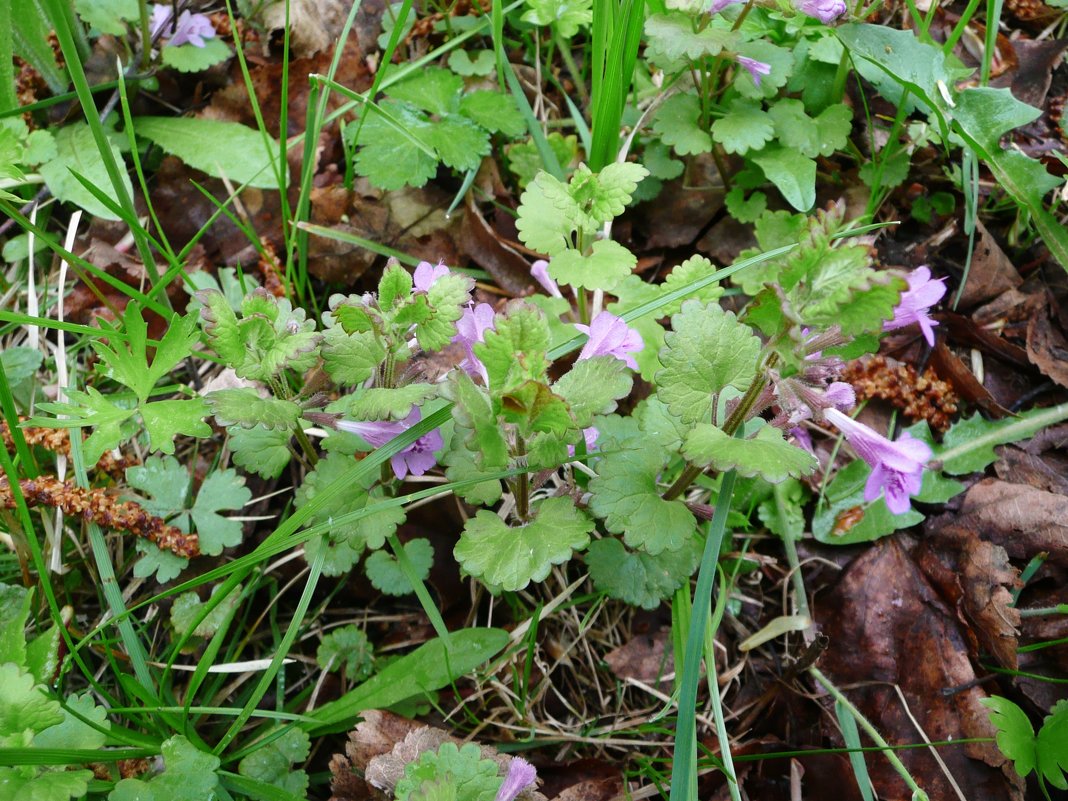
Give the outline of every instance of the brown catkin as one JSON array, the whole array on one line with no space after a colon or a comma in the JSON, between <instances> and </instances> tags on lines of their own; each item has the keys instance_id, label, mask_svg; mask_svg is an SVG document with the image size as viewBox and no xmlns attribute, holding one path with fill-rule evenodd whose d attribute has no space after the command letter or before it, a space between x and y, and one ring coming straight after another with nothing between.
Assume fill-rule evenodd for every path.
<instances>
[{"instance_id":1,"label":"brown catkin","mask_svg":"<svg viewBox=\"0 0 1068 801\"><path fill-rule=\"evenodd\" d=\"M45 475L32 479L21 479L18 484L28 506L46 506L61 509L66 515L79 516L106 528L126 531L154 542L160 548L186 558L194 557L200 554L197 534L185 534L181 530L150 514L134 502L119 502L104 489L79 487L70 481L61 481L54 476ZM16 505L10 484L4 479L0 484L0 508L14 509Z\"/></svg>"}]
</instances>

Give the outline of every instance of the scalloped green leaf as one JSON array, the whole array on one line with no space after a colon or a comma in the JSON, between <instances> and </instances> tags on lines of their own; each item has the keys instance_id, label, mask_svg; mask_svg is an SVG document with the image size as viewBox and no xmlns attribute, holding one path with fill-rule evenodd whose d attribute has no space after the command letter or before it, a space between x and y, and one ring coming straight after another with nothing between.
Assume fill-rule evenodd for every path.
<instances>
[{"instance_id":1,"label":"scalloped green leaf","mask_svg":"<svg viewBox=\"0 0 1068 801\"><path fill-rule=\"evenodd\" d=\"M454 551L455 557L466 573L507 591L518 591L547 577L552 566L568 561L574 551L585 548L595 524L566 497L550 497L541 502L532 521L516 527L510 527L495 513L483 509L468 520Z\"/></svg>"},{"instance_id":2,"label":"scalloped green leaf","mask_svg":"<svg viewBox=\"0 0 1068 801\"><path fill-rule=\"evenodd\" d=\"M713 397L727 387L744 390L754 378L761 342L751 329L739 322L733 313L725 311L716 304L690 300L683 304L681 311L672 317L672 330L665 335L665 346L660 352L660 360L664 367L655 375L658 383L657 395L682 422L691 423L710 420Z\"/></svg>"},{"instance_id":3,"label":"scalloped green leaf","mask_svg":"<svg viewBox=\"0 0 1068 801\"><path fill-rule=\"evenodd\" d=\"M758 476L771 483L779 483L789 478L797 478L811 473L818 464L814 456L802 449L786 442L780 430L770 425L763 425L754 437L746 439L731 436L711 424L699 422L686 437L683 452L688 460L701 467L712 467L720 472L736 470L739 476L748 477Z\"/></svg>"}]
</instances>

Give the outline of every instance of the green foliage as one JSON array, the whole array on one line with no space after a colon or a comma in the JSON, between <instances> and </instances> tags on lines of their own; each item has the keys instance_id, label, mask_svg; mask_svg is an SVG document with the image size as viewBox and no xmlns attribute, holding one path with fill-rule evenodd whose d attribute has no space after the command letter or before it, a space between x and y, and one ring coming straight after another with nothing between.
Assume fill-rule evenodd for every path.
<instances>
[{"instance_id":1,"label":"green foliage","mask_svg":"<svg viewBox=\"0 0 1068 801\"><path fill-rule=\"evenodd\" d=\"M357 682L364 680L373 673L374 663L373 648L363 630L352 623L335 629L323 636L316 655L317 664L325 671L342 671L349 680Z\"/></svg>"},{"instance_id":2,"label":"green foliage","mask_svg":"<svg viewBox=\"0 0 1068 801\"><path fill-rule=\"evenodd\" d=\"M177 635L184 635L192 631L193 637L208 638L216 633L236 607L241 595L241 585L237 585L221 602L216 605L200 623L193 629L193 623L205 604L195 591L184 592L176 598L171 609L171 622ZM210 591L213 598L222 585L217 583Z\"/></svg>"},{"instance_id":3,"label":"green foliage","mask_svg":"<svg viewBox=\"0 0 1068 801\"><path fill-rule=\"evenodd\" d=\"M398 781L395 792L396 801L407 801L421 796L427 785L444 784L454 789L456 801L492 801L503 781L498 775L498 765L494 760L482 758L479 746L471 742L459 747L451 742L445 742L435 751L424 751L418 758L405 765L404 777Z\"/></svg>"},{"instance_id":4,"label":"green foliage","mask_svg":"<svg viewBox=\"0 0 1068 801\"><path fill-rule=\"evenodd\" d=\"M321 352L325 370L335 382L342 385L351 384L360 384L369 378L386 357L386 351L379 337L372 331L355 331L348 334L341 325L332 325L324 330Z\"/></svg>"},{"instance_id":5,"label":"green foliage","mask_svg":"<svg viewBox=\"0 0 1068 801\"><path fill-rule=\"evenodd\" d=\"M1037 736L1027 716L1019 706L1004 697L992 696L979 701L991 711L990 720L998 730L996 741L1001 752L1013 762L1017 775L1024 777L1035 771L1044 792L1048 794L1045 786L1046 782L1061 790L1068 790L1068 702L1060 700L1045 718Z\"/></svg>"},{"instance_id":6,"label":"green foliage","mask_svg":"<svg viewBox=\"0 0 1068 801\"><path fill-rule=\"evenodd\" d=\"M537 175L542 168L541 157L532 139L508 145L505 149L509 169L516 178L520 189L524 189ZM546 139L559 164L566 170L578 159L579 152L577 135L565 135L553 130L547 135Z\"/></svg>"},{"instance_id":7,"label":"green foliage","mask_svg":"<svg viewBox=\"0 0 1068 801\"><path fill-rule=\"evenodd\" d=\"M616 409L616 401L629 394L632 384L631 374L623 362L611 356L599 356L576 362L572 369L553 385L553 389L567 404L570 412L579 428L587 428L591 423L594 415L608 414Z\"/></svg>"},{"instance_id":8,"label":"green foliage","mask_svg":"<svg viewBox=\"0 0 1068 801\"><path fill-rule=\"evenodd\" d=\"M473 58L470 52L460 49L454 49L449 54L448 63L449 69L458 75L468 77L489 75L495 68L495 57L493 51L488 49L475 52Z\"/></svg>"},{"instance_id":9,"label":"green foliage","mask_svg":"<svg viewBox=\"0 0 1068 801\"><path fill-rule=\"evenodd\" d=\"M389 97L376 106L366 106L361 126L346 127L347 144L351 147L358 144L351 139L360 130L359 150L354 161L357 172L381 189L397 189L405 185L422 186L435 174L439 163L459 171L475 170L490 150L490 135L497 132L510 137L518 136L527 128L511 96L485 90L465 93L463 78L448 70L432 66L389 88Z\"/></svg>"},{"instance_id":10,"label":"green foliage","mask_svg":"<svg viewBox=\"0 0 1068 801\"><path fill-rule=\"evenodd\" d=\"M203 328L209 344L224 361L235 369L238 376L254 380L268 381L286 369L301 371L312 365L320 336L314 330L314 320L307 320L303 309L294 309L288 300L275 298L259 287L243 299L240 319L220 291L210 290L197 291L196 297L203 305L200 311Z\"/></svg>"},{"instance_id":11,"label":"green foliage","mask_svg":"<svg viewBox=\"0 0 1068 801\"><path fill-rule=\"evenodd\" d=\"M774 122L770 115L762 109L759 103L739 98L732 101L727 113L715 121L711 127L712 136L729 153L744 154L752 150L759 150L772 140L775 132Z\"/></svg>"},{"instance_id":12,"label":"green foliage","mask_svg":"<svg viewBox=\"0 0 1068 801\"><path fill-rule=\"evenodd\" d=\"M744 477L759 476L770 483L779 483L791 477L797 478L811 473L817 466L816 458L804 450L786 442L780 429L767 425L761 426L754 437L743 439L731 436L709 423L698 423L686 438L683 452L689 461L703 467L713 466L719 473L735 469L738 475Z\"/></svg>"},{"instance_id":13,"label":"green foliage","mask_svg":"<svg viewBox=\"0 0 1068 801\"><path fill-rule=\"evenodd\" d=\"M665 454L655 447L628 449L610 453L602 458L597 465L598 476L589 483L590 497L589 510L603 521L609 531L623 534L627 545L654 555L683 548L695 533L696 521L684 503L677 500L667 501L662 498L657 479L665 467Z\"/></svg>"},{"instance_id":14,"label":"green foliage","mask_svg":"<svg viewBox=\"0 0 1068 801\"><path fill-rule=\"evenodd\" d=\"M629 162L607 165L600 173L593 173L584 165L578 166L567 185L545 172L540 172L523 193L516 223L521 241L532 249L552 257L576 246L575 236L592 241L593 234L605 223L621 213L629 202L638 184L649 173L643 166Z\"/></svg>"},{"instance_id":15,"label":"green foliage","mask_svg":"<svg viewBox=\"0 0 1068 801\"><path fill-rule=\"evenodd\" d=\"M576 250L566 250L553 257L550 264L550 275L561 284L579 288L612 290L629 275L637 263L636 257L625 247L611 240L600 240L593 243L588 254L583 254Z\"/></svg>"},{"instance_id":16,"label":"green foliage","mask_svg":"<svg viewBox=\"0 0 1068 801\"><path fill-rule=\"evenodd\" d=\"M671 96L657 110L652 127L662 143L671 146L678 155L683 156L710 152L712 148L712 139L708 130L700 124L701 109L698 97L692 93L680 93Z\"/></svg>"},{"instance_id":17,"label":"green foliage","mask_svg":"<svg viewBox=\"0 0 1068 801\"><path fill-rule=\"evenodd\" d=\"M690 62L711 56L717 56L725 49L731 49L738 38L736 33L713 23L696 30L691 15L677 11L671 11L665 14L653 14L645 22L645 33L647 40L645 55L649 61L667 73L674 73L689 66Z\"/></svg>"},{"instance_id":18,"label":"green foliage","mask_svg":"<svg viewBox=\"0 0 1068 801\"><path fill-rule=\"evenodd\" d=\"M405 519L404 510L398 507L377 510L355 521L339 522L342 515L361 510L382 497L382 488L375 488L378 476L368 475L359 483L351 485L346 492L334 494L327 503L314 514L309 522L330 524L329 532L322 538L314 537L306 543L305 554L310 563L320 548L328 549L322 573L328 576L341 575L351 570L365 548L378 549ZM351 471L354 462L342 453L332 453L319 461L314 471L310 472L296 493L294 502L299 510L333 483Z\"/></svg>"},{"instance_id":19,"label":"green foliage","mask_svg":"<svg viewBox=\"0 0 1068 801\"><path fill-rule=\"evenodd\" d=\"M748 327L739 322L733 313L725 311L717 304L691 300L683 304L681 311L672 317L672 331L665 336L665 346L659 354L664 368L656 374L658 396L676 416L685 422L692 423L709 420L713 398L729 386L743 391L753 379L761 346L759 340Z\"/></svg>"},{"instance_id":20,"label":"green foliage","mask_svg":"<svg viewBox=\"0 0 1068 801\"><path fill-rule=\"evenodd\" d=\"M435 385L424 383L415 383L393 388L377 387L357 390L329 408L342 408L350 418L365 421L402 420L409 415L414 407L420 405L438 393Z\"/></svg>"},{"instance_id":21,"label":"green foliage","mask_svg":"<svg viewBox=\"0 0 1068 801\"><path fill-rule=\"evenodd\" d=\"M392 596L401 596L410 594L415 591L410 580L401 568L397 559L384 549L370 553L365 562L365 572L372 585L382 593ZM425 581L429 575L434 560L434 549L428 539L417 538L403 544L403 550L419 578ZM498 496L500 484L497 482Z\"/></svg>"},{"instance_id":22,"label":"green foliage","mask_svg":"<svg viewBox=\"0 0 1068 801\"><path fill-rule=\"evenodd\" d=\"M700 540L694 536L677 550L667 550L654 555L641 551L628 551L619 540L612 538L599 539L589 546L585 558L594 586L613 598L647 609L654 609L673 594L695 571L700 560L702 546Z\"/></svg>"},{"instance_id":23,"label":"green foliage","mask_svg":"<svg viewBox=\"0 0 1068 801\"><path fill-rule=\"evenodd\" d=\"M812 520L812 531L815 538L824 544L848 545L872 541L888 535L898 530L916 525L923 521L924 516L915 510L910 510L900 515L892 514L882 497L870 502L864 500L864 487L872 468L862 461L857 460L840 470L827 487L823 502L818 506Z\"/></svg>"},{"instance_id":24,"label":"green foliage","mask_svg":"<svg viewBox=\"0 0 1068 801\"><path fill-rule=\"evenodd\" d=\"M521 302L514 302L509 304L504 313L497 316L494 330L485 332L484 342L474 346L473 351L486 368L489 379L489 387L494 395L499 397L518 388L528 381L544 381L548 367L549 327L544 315L534 306Z\"/></svg>"},{"instance_id":25,"label":"green foliage","mask_svg":"<svg viewBox=\"0 0 1068 801\"><path fill-rule=\"evenodd\" d=\"M257 391L249 386L233 389L216 390L205 396L205 401L219 424L225 426L238 426L245 429L261 428L266 430L287 432L295 426L301 414L301 408L292 401L271 397L261 397Z\"/></svg>"},{"instance_id":26,"label":"green foliage","mask_svg":"<svg viewBox=\"0 0 1068 801\"><path fill-rule=\"evenodd\" d=\"M552 26L558 34L566 40L575 36L581 28L588 27L592 21L592 0L526 0L527 9L521 17L522 21L539 26Z\"/></svg>"},{"instance_id":27,"label":"green foliage","mask_svg":"<svg viewBox=\"0 0 1068 801\"><path fill-rule=\"evenodd\" d=\"M128 32L126 23L139 19L139 10L137 0L75 0L74 9L83 20L99 32L119 36Z\"/></svg>"},{"instance_id":28,"label":"green foliage","mask_svg":"<svg viewBox=\"0 0 1068 801\"><path fill-rule=\"evenodd\" d=\"M230 437L228 442L233 462L240 467L249 472L255 473L266 479L272 479L280 476L291 459L289 444L291 433L288 429L272 429L260 423L250 428L244 428L240 426L231 426L228 431Z\"/></svg>"},{"instance_id":29,"label":"green foliage","mask_svg":"<svg viewBox=\"0 0 1068 801\"><path fill-rule=\"evenodd\" d=\"M594 524L566 497L552 497L541 502L532 521L514 528L510 527L495 513L482 509L468 520L453 553L464 571L494 587L508 591L521 591L532 581L541 581L548 575L552 565L566 562L575 550L586 548Z\"/></svg>"},{"instance_id":30,"label":"green foliage","mask_svg":"<svg viewBox=\"0 0 1068 801\"><path fill-rule=\"evenodd\" d=\"M1010 418L987 421L976 412L972 417L955 422L944 436L941 448L936 448L935 461L941 461L941 470L950 475L963 475L983 470L998 458L993 447L1027 439L1035 435L1046 423L1041 408Z\"/></svg>"},{"instance_id":31,"label":"green foliage","mask_svg":"<svg viewBox=\"0 0 1068 801\"><path fill-rule=\"evenodd\" d=\"M173 457L150 457L143 465L127 468L126 475L127 484L147 496L139 502L149 513L162 518L186 533L195 530L199 538L200 549L203 554L215 556L221 554L223 549L240 544L242 533L242 522L220 515L220 511L241 509L251 498L251 493L245 486L245 480L233 470L215 470L206 476L190 506L190 479L188 471Z\"/></svg>"},{"instance_id":32,"label":"green foliage","mask_svg":"<svg viewBox=\"0 0 1068 801\"><path fill-rule=\"evenodd\" d=\"M463 371L454 371L450 385L450 393L455 404L456 428L453 452L457 458L449 462L451 469L461 470L466 477L479 469L483 471L500 470L506 466L508 458L508 447L494 411L491 399L485 390L475 385L471 378ZM457 445L462 445L467 454L462 457ZM455 472L450 474L451 480L461 480Z\"/></svg>"},{"instance_id":33,"label":"green foliage","mask_svg":"<svg viewBox=\"0 0 1068 801\"><path fill-rule=\"evenodd\" d=\"M220 765L219 757L199 750L183 736L176 735L163 742L161 749L165 770L149 779L121 779L108 796L108 801L201 801L217 794L218 778L216 772Z\"/></svg>"},{"instance_id":34,"label":"green foliage","mask_svg":"<svg viewBox=\"0 0 1068 801\"><path fill-rule=\"evenodd\" d=\"M175 46L168 44L161 49L160 54L163 65L181 72L198 72L203 71L230 58L233 54L228 45L219 37L205 40L203 48L190 44ZM220 162L228 177L236 183L243 183L228 172L228 164ZM258 181L266 181L264 177L257 175L251 180ZM210 168L198 167L209 174L214 174ZM242 130L239 135L243 139L247 136ZM242 172L252 172L243 168ZM259 184L250 183L253 187Z\"/></svg>"},{"instance_id":35,"label":"green foliage","mask_svg":"<svg viewBox=\"0 0 1068 801\"><path fill-rule=\"evenodd\" d=\"M111 220L119 220L118 216L93 195L75 176L79 175L105 195L116 205L120 203L89 126L82 122L76 122L54 131L56 154L54 158L41 164L39 170L48 188L57 199L77 205L93 216ZM132 185L127 174L122 171L121 179L128 197L133 197ZM112 155L117 163L122 164L121 153L116 145L109 142Z\"/></svg>"},{"instance_id":36,"label":"green foliage","mask_svg":"<svg viewBox=\"0 0 1068 801\"><path fill-rule=\"evenodd\" d=\"M135 135L151 141L166 152L177 157L190 166L217 178L225 177L235 184L267 189L278 189L277 163L278 143L263 135L259 131L236 122L188 117L139 117L135 119ZM214 58L208 66L227 57L229 50L220 40L214 39L219 44L212 47L210 51L197 54L204 61ZM185 50L187 46L165 48L163 52ZM220 44L226 55L219 52ZM176 54L171 52L172 61Z\"/></svg>"},{"instance_id":37,"label":"green foliage","mask_svg":"<svg viewBox=\"0 0 1068 801\"><path fill-rule=\"evenodd\" d=\"M293 765L304 763L308 758L310 751L310 739L306 733L294 727L286 730L284 734L271 740L241 760L238 767L240 775L277 787L300 798L305 797L308 789L309 777L304 769L293 770ZM274 732L270 732L264 738L270 738Z\"/></svg>"},{"instance_id":38,"label":"green foliage","mask_svg":"<svg viewBox=\"0 0 1068 801\"><path fill-rule=\"evenodd\" d=\"M0 585L0 600L5 605L0 613L0 747L54 749L61 748L94 750L104 746L110 724L106 718L106 709L96 706L89 693L70 696L63 705L49 697L45 683L51 684L57 665L58 639L46 633L27 644L23 631L29 616L30 595L24 588ZM4 788L5 798L21 801L63 801L84 796L93 773L86 769L67 770L62 766L37 766L29 759L26 764L0 767L0 787ZM34 661L40 669L48 664L47 674L31 672ZM97 728L84 721L91 721Z\"/></svg>"}]
</instances>

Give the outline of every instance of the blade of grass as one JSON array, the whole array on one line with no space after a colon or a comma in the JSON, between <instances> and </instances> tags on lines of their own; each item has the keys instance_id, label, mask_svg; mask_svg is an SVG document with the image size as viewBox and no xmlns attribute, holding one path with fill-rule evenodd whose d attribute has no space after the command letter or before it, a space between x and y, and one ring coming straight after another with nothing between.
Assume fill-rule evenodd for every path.
<instances>
[{"instance_id":1,"label":"blade of grass","mask_svg":"<svg viewBox=\"0 0 1068 801\"><path fill-rule=\"evenodd\" d=\"M691 801L696 798L696 705L704 638L721 547L726 533L726 526L736 475L733 470L723 474L712 521L709 525L698 575L679 688L679 710L673 754L670 797L671 801ZM724 755L729 754L729 742L720 741L721 751ZM736 788L733 775L727 781Z\"/></svg>"},{"instance_id":2,"label":"blade of grass","mask_svg":"<svg viewBox=\"0 0 1068 801\"><path fill-rule=\"evenodd\" d=\"M856 721L842 704L835 700L835 713L842 731L843 739L849 751L848 757L862 797L864 801L874 801L871 782L866 765L863 752L858 751L862 746Z\"/></svg>"}]
</instances>

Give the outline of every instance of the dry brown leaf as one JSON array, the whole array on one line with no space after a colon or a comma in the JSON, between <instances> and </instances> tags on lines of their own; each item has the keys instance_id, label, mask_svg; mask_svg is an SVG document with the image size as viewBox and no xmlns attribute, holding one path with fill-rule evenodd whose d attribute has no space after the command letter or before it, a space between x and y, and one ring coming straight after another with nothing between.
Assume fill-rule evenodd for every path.
<instances>
[{"instance_id":1,"label":"dry brown leaf","mask_svg":"<svg viewBox=\"0 0 1068 801\"><path fill-rule=\"evenodd\" d=\"M623 645L608 653L604 659L614 674L622 680L633 679L649 685L655 686L663 681L664 677L674 673L673 652L671 646L671 628L660 628L655 632L637 635Z\"/></svg>"},{"instance_id":2,"label":"dry brown leaf","mask_svg":"<svg viewBox=\"0 0 1068 801\"><path fill-rule=\"evenodd\" d=\"M1041 552L1047 552L1051 562L1068 566L1068 498L1021 484L1013 484L995 479L984 479L969 489L964 498L960 514L971 518L959 520L961 524L974 527L982 538L1001 545L1012 558L1026 560Z\"/></svg>"},{"instance_id":3,"label":"dry brown leaf","mask_svg":"<svg viewBox=\"0 0 1068 801\"><path fill-rule=\"evenodd\" d=\"M514 248L503 240L488 223L474 202L473 195L469 192L465 199L465 210L459 238L459 247L464 254L489 273L500 288L514 296L525 294L533 285L530 273L530 263Z\"/></svg>"},{"instance_id":4,"label":"dry brown leaf","mask_svg":"<svg viewBox=\"0 0 1068 801\"><path fill-rule=\"evenodd\" d=\"M1056 328L1046 313L1033 316L1028 324L1026 347L1029 360L1052 380L1061 386L1068 387L1068 342L1062 332Z\"/></svg>"},{"instance_id":5,"label":"dry brown leaf","mask_svg":"<svg viewBox=\"0 0 1068 801\"><path fill-rule=\"evenodd\" d=\"M833 591L819 600L815 616L831 640L820 666L839 686L862 685L847 693L892 745L923 741L892 685L898 685L908 703L908 710L931 741L968 737L992 737L995 732L981 703L986 691L972 684L977 679L967 653L967 646L951 610L946 607L900 543L900 537L882 540L851 563ZM958 748L939 748L939 755L966 798L996 801L1022 798L1022 783L993 743L977 743ZM942 768L927 749L908 749L897 754L932 799L952 799L956 795ZM912 794L884 759L867 759L870 775L880 798L886 801L907 801ZM942 690L965 688L947 695Z\"/></svg>"},{"instance_id":6,"label":"dry brown leaf","mask_svg":"<svg viewBox=\"0 0 1068 801\"><path fill-rule=\"evenodd\" d=\"M1023 280L1011 261L994 238L980 221L976 220L976 241L970 269L960 302L964 308L969 308L999 295L1007 290L1019 287Z\"/></svg>"}]
</instances>

